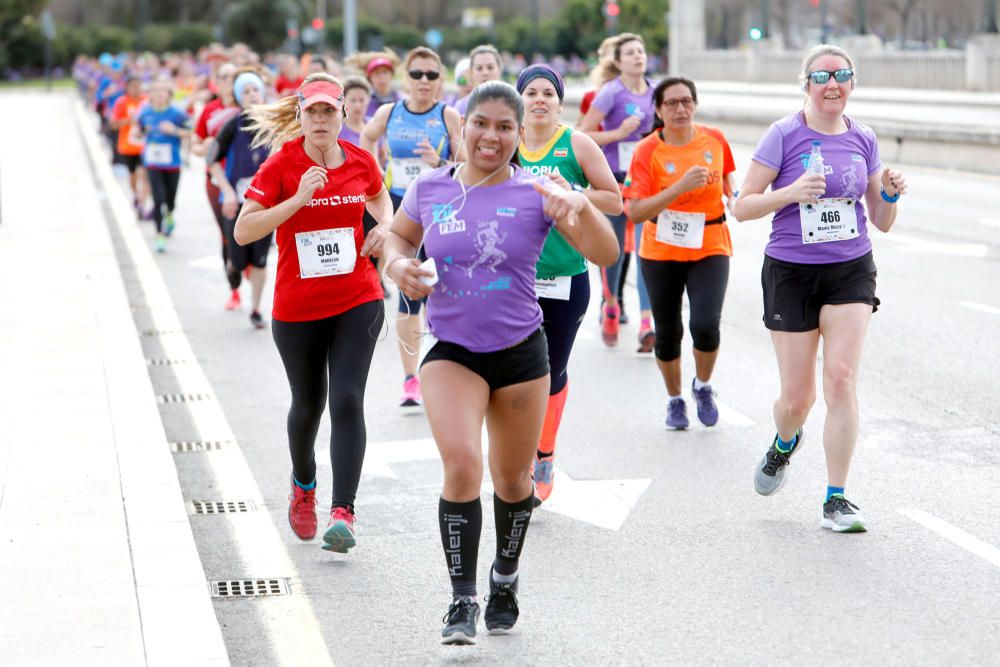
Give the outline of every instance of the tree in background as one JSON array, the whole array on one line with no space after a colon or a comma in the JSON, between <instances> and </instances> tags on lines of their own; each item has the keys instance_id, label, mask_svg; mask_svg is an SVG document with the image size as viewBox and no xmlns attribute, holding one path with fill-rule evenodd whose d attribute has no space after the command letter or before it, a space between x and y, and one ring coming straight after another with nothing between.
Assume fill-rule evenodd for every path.
<instances>
[{"instance_id":1,"label":"tree in background","mask_svg":"<svg viewBox=\"0 0 1000 667\"><path fill-rule=\"evenodd\" d=\"M26 33L32 30L32 24L35 20L34 16L46 5L47 0L0 0L0 68L7 67L9 60L8 50L13 43L23 38Z\"/></svg>"},{"instance_id":2,"label":"tree in background","mask_svg":"<svg viewBox=\"0 0 1000 667\"><path fill-rule=\"evenodd\" d=\"M229 5L225 11L223 20L227 37L232 42L244 42L256 50L263 52L278 49L286 40L286 20L297 16L301 10L297 5L287 0L243 0Z\"/></svg>"}]
</instances>

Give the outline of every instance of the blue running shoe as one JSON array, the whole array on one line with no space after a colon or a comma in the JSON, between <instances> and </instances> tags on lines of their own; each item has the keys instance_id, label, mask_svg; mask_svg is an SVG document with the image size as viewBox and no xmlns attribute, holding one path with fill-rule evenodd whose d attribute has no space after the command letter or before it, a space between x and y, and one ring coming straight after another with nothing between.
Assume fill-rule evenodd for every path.
<instances>
[{"instance_id":1,"label":"blue running shoe","mask_svg":"<svg viewBox=\"0 0 1000 667\"><path fill-rule=\"evenodd\" d=\"M686 408L686 404L683 398L674 398L668 403L666 423L667 428L678 430L684 430L688 428L689 424Z\"/></svg>"},{"instance_id":2,"label":"blue running shoe","mask_svg":"<svg viewBox=\"0 0 1000 667\"><path fill-rule=\"evenodd\" d=\"M719 414L717 406L714 400L715 395L710 386L705 386L700 389L696 389L692 379L692 393L695 399L698 419L704 425L708 427L714 426L718 422Z\"/></svg>"}]
</instances>

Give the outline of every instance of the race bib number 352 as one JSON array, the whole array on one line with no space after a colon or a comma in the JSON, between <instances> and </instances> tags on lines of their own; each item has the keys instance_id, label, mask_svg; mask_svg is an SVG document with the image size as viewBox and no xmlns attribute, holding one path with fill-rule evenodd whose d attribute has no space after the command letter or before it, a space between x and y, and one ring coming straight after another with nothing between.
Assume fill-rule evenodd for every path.
<instances>
[{"instance_id":1,"label":"race bib number 352","mask_svg":"<svg viewBox=\"0 0 1000 667\"><path fill-rule=\"evenodd\" d=\"M337 228L310 232L302 232L295 234L295 238L300 270L300 277L304 279L347 274L353 272L357 257L353 228Z\"/></svg>"}]
</instances>

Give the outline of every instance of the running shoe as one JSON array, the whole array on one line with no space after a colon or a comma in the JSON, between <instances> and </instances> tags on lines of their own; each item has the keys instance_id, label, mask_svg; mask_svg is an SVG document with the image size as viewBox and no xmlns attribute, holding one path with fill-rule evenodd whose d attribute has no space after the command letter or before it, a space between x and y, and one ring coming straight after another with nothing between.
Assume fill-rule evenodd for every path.
<instances>
[{"instance_id":1,"label":"running shoe","mask_svg":"<svg viewBox=\"0 0 1000 667\"><path fill-rule=\"evenodd\" d=\"M638 353L649 353L653 351L656 339L654 331L651 329L645 329L640 331L638 336L639 346L637 350Z\"/></svg>"},{"instance_id":2,"label":"running shoe","mask_svg":"<svg viewBox=\"0 0 1000 667\"><path fill-rule=\"evenodd\" d=\"M620 321L619 323L620 310L618 306L610 306L604 308L603 312L602 327L602 339L605 345L609 347L613 347L617 345L618 341L619 329Z\"/></svg>"},{"instance_id":3,"label":"running shoe","mask_svg":"<svg viewBox=\"0 0 1000 667\"><path fill-rule=\"evenodd\" d=\"M292 492L289 496L290 503L288 513L289 523L294 533L302 540L310 540L315 537L317 530L317 519L315 511L316 503L315 488L308 490L303 489L292 479Z\"/></svg>"},{"instance_id":4,"label":"running shoe","mask_svg":"<svg viewBox=\"0 0 1000 667\"><path fill-rule=\"evenodd\" d=\"M491 567L490 578L490 594L487 599L484 615L484 619L487 630L492 634L506 634L515 624L519 615L519 609L517 599L518 579L509 583L496 582L493 577L493 571Z\"/></svg>"},{"instance_id":5,"label":"running shoe","mask_svg":"<svg viewBox=\"0 0 1000 667\"><path fill-rule=\"evenodd\" d=\"M410 376L403 382L403 390L400 402L400 407L411 407L420 406L422 401L420 382L418 376Z\"/></svg>"},{"instance_id":6,"label":"running shoe","mask_svg":"<svg viewBox=\"0 0 1000 667\"><path fill-rule=\"evenodd\" d=\"M175 225L172 211L168 209L165 203L161 205L161 212L164 228L164 232L166 236L172 235Z\"/></svg>"},{"instance_id":7,"label":"running shoe","mask_svg":"<svg viewBox=\"0 0 1000 667\"><path fill-rule=\"evenodd\" d=\"M552 491L554 480L554 455L540 457L536 454L533 471L533 476L535 488L535 498L537 503L536 507L549 498Z\"/></svg>"},{"instance_id":8,"label":"running shoe","mask_svg":"<svg viewBox=\"0 0 1000 667\"><path fill-rule=\"evenodd\" d=\"M343 507L333 507L328 525L323 537L324 543L321 547L325 550L340 553L346 553L356 545L355 530L355 516L351 510Z\"/></svg>"},{"instance_id":9,"label":"running shoe","mask_svg":"<svg viewBox=\"0 0 1000 667\"><path fill-rule=\"evenodd\" d=\"M619 324L623 326L629 324L629 318L626 312L623 307L620 307ZM622 300L620 298L619 303L622 303Z\"/></svg>"},{"instance_id":10,"label":"running shoe","mask_svg":"<svg viewBox=\"0 0 1000 667\"><path fill-rule=\"evenodd\" d=\"M719 414L717 406L714 399L715 395L710 386L705 386L700 389L696 389L692 379L692 394L695 398L698 420L705 426L709 427L713 426L718 422Z\"/></svg>"},{"instance_id":11,"label":"running shoe","mask_svg":"<svg viewBox=\"0 0 1000 667\"><path fill-rule=\"evenodd\" d=\"M238 308L241 304L241 297L238 289L232 289L231 295L229 299L224 306L226 310L234 310Z\"/></svg>"},{"instance_id":12,"label":"running shoe","mask_svg":"<svg viewBox=\"0 0 1000 667\"><path fill-rule=\"evenodd\" d=\"M683 398L674 398L669 401L667 408L666 426L670 429L679 430L684 430L688 428L689 424L686 408L686 404Z\"/></svg>"},{"instance_id":13,"label":"running shoe","mask_svg":"<svg viewBox=\"0 0 1000 667\"><path fill-rule=\"evenodd\" d=\"M778 491L784 483L785 477L785 469L789 465L790 457L801 448L804 438L804 431L800 428L795 435L795 443L791 451L786 454L777 449L778 436L776 433L770 446L758 465L755 474L754 484L756 492L762 495L770 495Z\"/></svg>"},{"instance_id":14,"label":"running shoe","mask_svg":"<svg viewBox=\"0 0 1000 667\"><path fill-rule=\"evenodd\" d=\"M266 324L262 316L258 311L253 311L249 317L250 321L252 325L255 329L262 329L266 328Z\"/></svg>"},{"instance_id":15,"label":"running shoe","mask_svg":"<svg viewBox=\"0 0 1000 667\"><path fill-rule=\"evenodd\" d=\"M835 532L845 532L849 533L866 532L865 520L860 513L858 507L839 494L833 494L823 507L823 519L820 525Z\"/></svg>"},{"instance_id":16,"label":"running shoe","mask_svg":"<svg viewBox=\"0 0 1000 667\"><path fill-rule=\"evenodd\" d=\"M167 245L167 237L163 234L157 234L154 245L156 253L165 253Z\"/></svg>"},{"instance_id":17,"label":"running shoe","mask_svg":"<svg viewBox=\"0 0 1000 667\"><path fill-rule=\"evenodd\" d=\"M445 625L442 631L441 643L448 645L468 645L475 644L476 628L480 609L478 603L474 602L471 597L461 597L454 599L442 620Z\"/></svg>"}]
</instances>

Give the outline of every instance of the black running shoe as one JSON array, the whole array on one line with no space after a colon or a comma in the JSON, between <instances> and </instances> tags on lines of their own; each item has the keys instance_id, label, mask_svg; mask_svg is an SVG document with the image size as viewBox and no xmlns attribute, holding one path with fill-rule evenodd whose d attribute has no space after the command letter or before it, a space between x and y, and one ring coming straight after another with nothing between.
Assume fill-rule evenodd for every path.
<instances>
[{"instance_id":1,"label":"black running shoe","mask_svg":"<svg viewBox=\"0 0 1000 667\"><path fill-rule=\"evenodd\" d=\"M479 605L469 597L461 597L453 601L442 621L446 624L442 631L441 644L468 645L475 644L476 626L479 615Z\"/></svg>"},{"instance_id":2,"label":"black running shoe","mask_svg":"<svg viewBox=\"0 0 1000 667\"><path fill-rule=\"evenodd\" d=\"M492 567L490 577L490 594L487 600L484 616L486 628L492 634L503 634L509 631L515 624L519 615L519 609L517 599L518 579L511 583L501 583L494 580Z\"/></svg>"}]
</instances>

